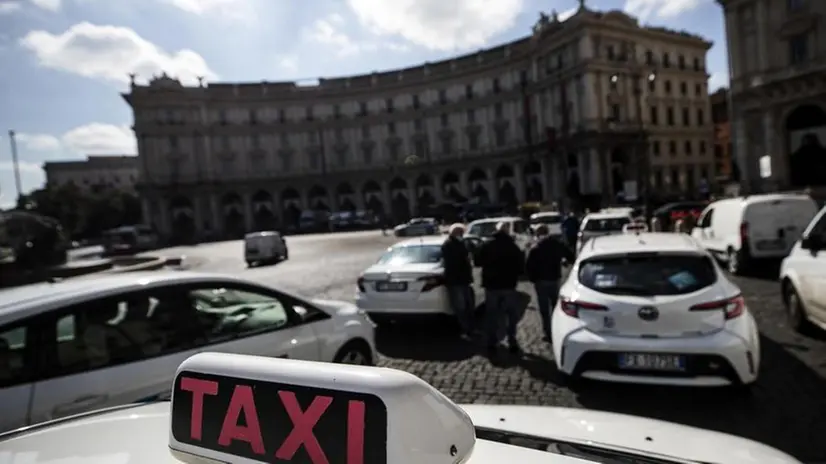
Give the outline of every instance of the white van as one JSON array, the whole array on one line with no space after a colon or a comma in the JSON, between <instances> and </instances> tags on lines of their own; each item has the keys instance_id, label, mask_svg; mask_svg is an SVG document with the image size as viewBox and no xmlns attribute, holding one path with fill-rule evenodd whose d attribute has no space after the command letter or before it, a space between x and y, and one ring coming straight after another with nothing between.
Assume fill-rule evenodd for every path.
<instances>
[{"instance_id":1,"label":"white van","mask_svg":"<svg viewBox=\"0 0 826 464\"><path fill-rule=\"evenodd\" d=\"M244 240L244 255L247 265L251 267L255 264L265 262L272 262L288 259L288 248L285 240L279 232L273 231L264 231L262 232L255 232L246 234Z\"/></svg>"},{"instance_id":2,"label":"white van","mask_svg":"<svg viewBox=\"0 0 826 464\"><path fill-rule=\"evenodd\" d=\"M811 222L804 232L800 241L796 243L789 256L785 258L781 266L780 276L783 299L790 325L799 331L803 331L810 323L826 331L826 206L820 212Z\"/></svg>"},{"instance_id":3,"label":"white van","mask_svg":"<svg viewBox=\"0 0 826 464\"><path fill-rule=\"evenodd\" d=\"M814 200L807 195L783 193L747 196L720 200L712 203L701 213L696 226L692 230L691 235L719 259L727 264L728 270L734 274L742 273L755 264L757 260L781 259L788 255L806 227L815 215L818 209Z\"/></svg>"}]
</instances>

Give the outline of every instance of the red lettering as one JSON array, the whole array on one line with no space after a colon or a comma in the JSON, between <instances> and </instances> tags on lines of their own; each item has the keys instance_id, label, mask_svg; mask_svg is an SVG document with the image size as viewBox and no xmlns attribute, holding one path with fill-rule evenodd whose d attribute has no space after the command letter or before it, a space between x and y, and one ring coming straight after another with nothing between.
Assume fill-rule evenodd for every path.
<instances>
[{"instance_id":1,"label":"red lettering","mask_svg":"<svg viewBox=\"0 0 826 464\"><path fill-rule=\"evenodd\" d=\"M313 428L333 401L332 397L316 396L306 411L302 411L294 392L279 391L279 396L293 424L293 429L279 448L275 455L279 460L290 461L299 448L303 445L313 464L330 464L313 432Z\"/></svg>"},{"instance_id":2,"label":"red lettering","mask_svg":"<svg viewBox=\"0 0 826 464\"><path fill-rule=\"evenodd\" d=\"M217 395L218 391L218 383L214 381L183 377L180 384L180 390L192 392L192 405L190 431L191 439L200 441L202 436L203 406L204 395Z\"/></svg>"},{"instance_id":3,"label":"red lettering","mask_svg":"<svg viewBox=\"0 0 826 464\"><path fill-rule=\"evenodd\" d=\"M249 443L253 451L257 454L265 454L264 446L256 407L251 386L237 385L234 390L220 432L218 443L223 446L229 446L231 442L237 440ZM246 426L237 423L242 413L244 417Z\"/></svg>"},{"instance_id":4,"label":"red lettering","mask_svg":"<svg viewBox=\"0 0 826 464\"><path fill-rule=\"evenodd\" d=\"M357 401L353 400L348 402L348 422L347 427L348 431L347 440L347 464L364 464L364 445L365 421L365 403L362 401Z\"/></svg>"}]
</instances>

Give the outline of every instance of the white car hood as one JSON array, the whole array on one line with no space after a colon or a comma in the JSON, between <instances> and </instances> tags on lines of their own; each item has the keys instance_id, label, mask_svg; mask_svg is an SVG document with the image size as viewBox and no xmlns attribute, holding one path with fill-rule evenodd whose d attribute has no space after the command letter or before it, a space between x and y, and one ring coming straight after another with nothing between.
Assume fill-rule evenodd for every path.
<instances>
[{"instance_id":1,"label":"white car hood","mask_svg":"<svg viewBox=\"0 0 826 464\"><path fill-rule=\"evenodd\" d=\"M463 405L476 426L527 435L613 446L633 452L635 448L665 456L716 464L801 464L791 457L764 445L737 437L659 421L596 411L544 407ZM74 462L127 462L131 464L181 464L170 454L168 446L170 402L158 402L139 406L122 408L57 422L50 426L33 428L27 433L16 434L0 442L0 449L10 454L11 462L25 462L33 464L53 463L62 458ZM525 464L585 464L592 462L534 449L478 439L465 464L499 464L506 462Z\"/></svg>"},{"instance_id":2,"label":"white car hood","mask_svg":"<svg viewBox=\"0 0 826 464\"><path fill-rule=\"evenodd\" d=\"M349 315L356 314L358 310L357 306L351 303L345 301L320 299L312 299L310 302L334 314L341 315Z\"/></svg>"},{"instance_id":3,"label":"white car hood","mask_svg":"<svg viewBox=\"0 0 826 464\"><path fill-rule=\"evenodd\" d=\"M583 443L601 444L630 451L638 450L656 455L701 463L728 464L800 464L793 457L763 444L732 435L646 418L591 410L548 407L481 405L462 405L476 426L520 434Z\"/></svg>"}]
</instances>

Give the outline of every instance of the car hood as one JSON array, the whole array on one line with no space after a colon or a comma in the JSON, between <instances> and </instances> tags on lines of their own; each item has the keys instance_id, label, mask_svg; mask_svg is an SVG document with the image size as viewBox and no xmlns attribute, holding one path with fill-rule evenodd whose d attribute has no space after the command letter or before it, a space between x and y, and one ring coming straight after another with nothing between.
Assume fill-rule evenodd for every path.
<instances>
[{"instance_id":1,"label":"car hood","mask_svg":"<svg viewBox=\"0 0 826 464\"><path fill-rule=\"evenodd\" d=\"M632 452L636 450L700 463L741 464L801 464L789 456L769 447L742 438L664 422L604 412L547 407L466 405L465 409L477 427L597 446L602 444ZM32 464L51 462L70 458L78 462L117 462L133 464L180 464L168 450L170 402L164 401L142 405L114 408L56 421L0 437L0 448ZM466 464L496 464L506 461L528 464L585 464L589 461L534 448L478 439Z\"/></svg>"},{"instance_id":2,"label":"car hood","mask_svg":"<svg viewBox=\"0 0 826 464\"><path fill-rule=\"evenodd\" d=\"M618 450L639 451L662 457L668 457L700 463L729 464L800 464L793 457L763 444L732 435L646 418L592 410L551 407L483 405L466 405L462 407L467 412L476 427L495 429L512 433L579 443L601 444Z\"/></svg>"},{"instance_id":3,"label":"car hood","mask_svg":"<svg viewBox=\"0 0 826 464\"><path fill-rule=\"evenodd\" d=\"M351 303L345 301L320 299L312 299L311 302L316 305L332 313L343 316L356 314L358 310L357 306Z\"/></svg>"}]
</instances>

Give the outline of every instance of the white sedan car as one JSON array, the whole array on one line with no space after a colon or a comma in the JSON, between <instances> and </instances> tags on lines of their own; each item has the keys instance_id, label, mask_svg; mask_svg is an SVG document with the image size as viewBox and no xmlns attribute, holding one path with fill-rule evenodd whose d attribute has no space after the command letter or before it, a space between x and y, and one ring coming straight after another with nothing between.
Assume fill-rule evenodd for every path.
<instances>
[{"instance_id":1,"label":"white sedan car","mask_svg":"<svg viewBox=\"0 0 826 464\"><path fill-rule=\"evenodd\" d=\"M634 463L667 464L709 463L742 464L801 464L796 459L774 448L741 437L657 420L598 411L536 406L486 405L458 405L423 380L406 372L384 368L327 364L208 353L202 353L185 360L176 372L171 400L111 408L0 435L0 447L10 463L78 462L148 464L290 462L369 464L498 464L504 462L527 464L577 464Z\"/></svg>"},{"instance_id":2,"label":"white sedan car","mask_svg":"<svg viewBox=\"0 0 826 464\"><path fill-rule=\"evenodd\" d=\"M693 386L750 386L757 380L760 363L760 346L758 330L738 287L729 280L711 256L692 238L684 234L662 233L628 233L592 238L582 250L561 290L552 323L553 352L558 370L571 377L620 382Z\"/></svg>"},{"instance_id":3,"label":"white sedan car","mask_svg":"<svg viewBox=\"0 0 826 464\"><path fill-rule=\"evenodd\" d=\"M310 300L235 277L175 271L102 276L21 287L0 291L0 405L0 431L96 409L144 400L168 393L176 367L187 357L203 350L298 359L370 365L375 360L374 327L369 318L349 302Z\"/></svg>"},{"instance_id":4,"label":"white sedan car","mask_svg":"<svg viewBox=\"0 0 826 464\"><path fill-rule=\"evenodd\" d=\"M444 271L442 260L441 247L445 241L445 236L409 239L393 245L379 258L378 262L363 272L357 283L356 306L370 315L371 319L378 323L409 317L441 315L453 315L442 279ZM476 246L480 246L481 238L468 238ZM475 301L481 301L481 295L474 294ZM474 292L479 292L478 287L474 287Z\"/></svg>"},{"instance_id":5,"label":"white sedan car","mask_svg":"<svg viewBox=\"0 0 826 464\"><path fill-rule=\"evenodd\" d=\"M439 234L439 224L434 218L415 218L404 224L397 225L394 229L394 235L398 237L406 237Z\"/></svg>"}]
</instances>

